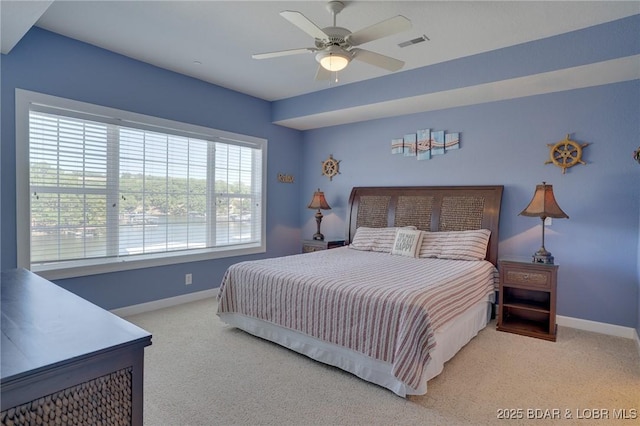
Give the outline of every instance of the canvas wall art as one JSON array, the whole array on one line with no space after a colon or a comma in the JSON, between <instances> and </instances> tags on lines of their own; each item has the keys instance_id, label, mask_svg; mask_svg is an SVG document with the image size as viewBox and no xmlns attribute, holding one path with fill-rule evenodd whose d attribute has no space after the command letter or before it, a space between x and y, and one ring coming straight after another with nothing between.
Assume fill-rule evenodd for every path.
<instances>
[{"instance_id":1,"label":"canvas wall art","mask_svg":"<svg viewBox=\"0 0 640 426\"><path fill-rule=\"evenodd\" d=\"M430 129L423 129L417 131L417 160L429 160L431 157L430 134Z\"/></svg>"},{"instance_id":2,"label":"canvas wall art","mask_svg":"<svg viewBox=\"0 0 640 426\"><path fill-rule=\"evenodd\" d=\"M404 152L404 142L403 138L396 138L391 140L391 153L394 154L403 154Z\"/></svg>"},{"instance_id":3,"label":"canvas wall art","mask_svg":"<svg viewBox=\"0 0 640 426\"><path fill-rule=\"evenodd\" d=\"M404 137L404 155L407 156L415 156L416 154L416 134L414 133L412 134L406 134Z\"/></svg>"},{"instance_id":4,"label":"canvas wall art","mask_svg":"<svg viewBox=\"0 0 640 426\"><path fill-rule=\"evenodd\" d=\"M445 151L459 149L459 133L446 133L445 136Z\"/></svg>"},{"instance_id":5,"label":"canvas wall art","mask_svg":"<svg viewBox=\"0 0 640 426\"><path fill-rule=\"evenodd\" d=\"M445 142L444 131L432 131L430 140L431 144L431 155L441 155L445 153Z\"/></svg>"},{"instance_id":6,"label":"canvas wall art","mask_svg":"<svg viewBox=\"0 0 640 426\"><path fill-rule=\"evenodd\" d=\"M452 151L460 149L460 132L447 132L442 130L420 129L415 133L405 134L403 138L393 138L391 141L391 153L411 157L415 157L419 160L428 160L433 158L433 156L439 156L444 154L448 151Z\"/></svg>"}]
</instances>

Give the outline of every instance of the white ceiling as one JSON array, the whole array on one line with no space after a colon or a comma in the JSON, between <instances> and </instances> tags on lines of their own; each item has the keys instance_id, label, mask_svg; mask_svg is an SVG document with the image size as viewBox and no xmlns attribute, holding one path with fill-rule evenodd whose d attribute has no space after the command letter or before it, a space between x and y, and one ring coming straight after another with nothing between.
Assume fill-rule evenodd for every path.
<instances>
[{"instance_id":1,"label":"white ceiling","mask_svg":"<svg viewBox=\"0 0 640 426\"><path fill-rule=\"evenodd\" d=\"M314 79L317 65L313 53L254 61L251 54L313 46L312 38L279 15L282 10L298 10L320 27L331 26L332 19L324 1L87 1L22 1L2 0L0 4L2 53L8 53L33 24L39 27L164 68L267 100L277 100L384 75L388 72L355 60L339 76L339 83L318 82ZM640 1L513 1L507 2L467 1L345 1L347 7L337 16L337 25L355 31L400 13L412 21L412 30L363 45L367 49L403 60L407 70L555 35L640 13ZM424 35L428 35L429 41L403 48L398 47L398 43Z\"/></svg>"}]
</instances>

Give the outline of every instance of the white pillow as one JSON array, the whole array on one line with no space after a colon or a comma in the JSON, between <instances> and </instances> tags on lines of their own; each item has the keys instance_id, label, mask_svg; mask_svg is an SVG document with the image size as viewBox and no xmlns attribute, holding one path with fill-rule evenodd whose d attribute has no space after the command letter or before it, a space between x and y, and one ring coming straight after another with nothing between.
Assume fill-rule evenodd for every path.
<instances>
[{"instance_id":1,"label":"white pillow","mask_svg":"<svg viewBox=\"0 0 640 426\"><path fill-rule=\"evenodd\" d=\"M442 243L439 241L443 238L438 234L443 234L443 232L435 232L423 231L423 237L421 246L418 251L418 257L423 258L438 258L442 251Z\"/></svg>"},{"instance_id":2,"label":"white pillow","mask_svg":"<svg viewBox=\"0 0 640 426\"><path fill-rule=\"evenodd\" d=\"M397 230L402 228L396 227L375 228L365 227L358 227L349 247L358 250L390 253L393 247ZM403 229L417 229L413 227L406 227Z\"/></svg>"},{"instance_id":3,"label":"white pillow","mask_svg":"<svg viewBox=\"0 0 640 426\"><path fill-rule=\"evenodd\" d=\"M417 257L418 250L421 246L423 236L423 232L419 230L398 229L396 235L393 247L391 251L391 255L398 255L410 257Z\"/></svg>"},{"instance_id":4,"label":"white pillow","mask_svg":"<svg viewBox=\"0 0 640 426\"><path fill-rule=\"evenodd\" d=\"M422 258L433 257L444 259L465 260L485 260L490 234L490 230L484 229L457 231L433 232L425 232L418 256Z\"/></svg>"}]
</instances>

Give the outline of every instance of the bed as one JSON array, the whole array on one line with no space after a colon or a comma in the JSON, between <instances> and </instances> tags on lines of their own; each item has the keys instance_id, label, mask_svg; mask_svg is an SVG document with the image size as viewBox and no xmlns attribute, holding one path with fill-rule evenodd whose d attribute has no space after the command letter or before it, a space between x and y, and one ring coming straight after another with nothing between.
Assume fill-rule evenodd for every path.
<instances>
[{"instance_id":1,"label":"bed","mask_svg":"<svg viewBox=\"0 0 640 426\"><path fill-rule=\"evenodd\" d=\"M448 186L444 187L354 187L349 198L345 247L290 256L237 263L229 267L222 281L218 296L218 315L223 322L327 364L335 366L402 396L426 394L428 380L441 373L445 364L488 323L492 311L496 286L499 219L503 186Z\"/></svg>"}]
</instances>

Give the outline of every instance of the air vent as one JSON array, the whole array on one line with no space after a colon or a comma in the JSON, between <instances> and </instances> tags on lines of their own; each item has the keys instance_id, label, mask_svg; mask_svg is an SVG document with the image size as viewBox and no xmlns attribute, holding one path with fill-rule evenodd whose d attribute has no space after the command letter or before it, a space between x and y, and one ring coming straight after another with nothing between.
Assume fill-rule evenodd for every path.
<instances>
[{"instance_id":1,"label":"air vent","mask_svg":"<svg viewBox=\"0 0 640 426\"><path fill-rule=\"evenodd\" d=\"M412 45L420 43L425 41L430 40L426 35L423 35L423 36L406 41L398 44L399 47L403 48Z\"/></svg>"}]
</instances>

